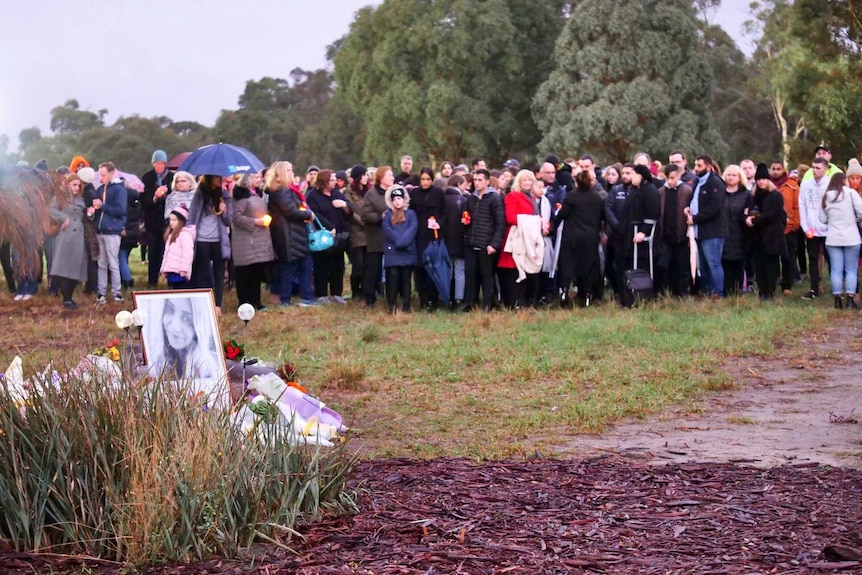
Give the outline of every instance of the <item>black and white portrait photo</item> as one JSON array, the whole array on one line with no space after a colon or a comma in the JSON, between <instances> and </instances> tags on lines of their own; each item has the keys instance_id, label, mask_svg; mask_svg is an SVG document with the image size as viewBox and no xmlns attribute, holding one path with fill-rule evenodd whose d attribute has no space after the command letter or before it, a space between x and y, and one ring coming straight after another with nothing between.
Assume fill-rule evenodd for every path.
<instances>
[{"instance_id":1,"label":"black and white portrait photo","mask_svg":"<svg viewBox=\"0 0 862 575\"><path fill-rule=\"evenodd\" d=\"M166 291L138 292L134 294L135 307L147 313L147 319L142 328L143 355L150 376L162 381L175 381L188 384L193 391L215 396L212 400L218 403L225 401L229 404L229 387L227 383L227 373L213 298L212 290L171 290Z\"/></svg>"}]
</instances>

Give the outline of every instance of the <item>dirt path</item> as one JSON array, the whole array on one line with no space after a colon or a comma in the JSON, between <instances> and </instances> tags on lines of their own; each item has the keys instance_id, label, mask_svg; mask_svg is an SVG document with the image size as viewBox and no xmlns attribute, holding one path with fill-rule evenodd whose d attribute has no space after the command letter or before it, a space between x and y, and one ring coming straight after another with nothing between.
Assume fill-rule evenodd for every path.
<instances>
[{"instance_id":1,"label":"dirt path","mask_svg":"<svg viewBox=\"0 0 862 575\"><path fill-rule=\"evenodd\" d=\"M846 326L828 329L821 335L803 340L802 345L780 346L775 357L753 357L735 360L726 366L737 384L737 389L716 394L688 408L676 408L644 422L628 422L613 427L600 436L578 436L560 449L560 456L607 453L654 463L685 462L740 462L761 467L813 462L834 466L862 469L862 331L848 322Z\"/></svg>"}]
</instances>

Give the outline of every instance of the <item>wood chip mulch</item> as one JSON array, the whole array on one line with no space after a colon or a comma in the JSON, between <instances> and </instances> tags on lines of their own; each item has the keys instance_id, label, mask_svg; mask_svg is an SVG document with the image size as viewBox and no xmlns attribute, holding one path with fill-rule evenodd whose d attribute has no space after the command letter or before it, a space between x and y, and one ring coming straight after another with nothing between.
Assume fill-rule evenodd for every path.
<instances>
[{"instance_id":1,"label":"wood chip mulch","mask_svg":"<svg viewBox=\"0 0 862 575\"><path fill-rule=\"evenodd\" d=\"M268 547L252 561L213 560L191 564L169 564L146 573L173 575L196 573L256 575L303 574L552 574L567 573L716 575L766 573L787 574L862 573L862 470L821 468L817 464L761 469L728 464L681 464L658 467L622 460L597 458L583 461L540 459L476 464L463 459L365 461L357 468L352 486L361 490L361 512L354 516L329 519L300 529L306 539L298 543L296 555ZM117 564L67 557L27 555L0 551L0 573L69 572L120 573Z\"/></svg>"}]
</instances>

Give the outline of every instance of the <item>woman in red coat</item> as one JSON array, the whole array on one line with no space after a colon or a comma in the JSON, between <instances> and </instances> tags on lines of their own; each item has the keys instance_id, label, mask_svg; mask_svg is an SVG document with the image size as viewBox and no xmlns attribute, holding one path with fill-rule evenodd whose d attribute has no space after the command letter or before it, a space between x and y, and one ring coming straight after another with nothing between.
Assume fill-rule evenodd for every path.
<instances>
[{"instance_id":1,"label":"woman in red coat","mask_svg":"<svg viewBox=\"0 0 862 575\"><path fill-rule=\"evenodd\" d=\"M518 273L512 254L503 250L499 258L498 267L501 295L504 305L511 309L518 309L526 307L526 295L528 291L535 292L538 288L539 274L528 274L525 280L517 282ZM539 213L531 192L535 177L529 170L522 170L515 176L510 192L505 196L504 203L507 228L502 245L505 246L512 228L518 224L518 214L535 215Z\"/></svg>"}]
</instances>

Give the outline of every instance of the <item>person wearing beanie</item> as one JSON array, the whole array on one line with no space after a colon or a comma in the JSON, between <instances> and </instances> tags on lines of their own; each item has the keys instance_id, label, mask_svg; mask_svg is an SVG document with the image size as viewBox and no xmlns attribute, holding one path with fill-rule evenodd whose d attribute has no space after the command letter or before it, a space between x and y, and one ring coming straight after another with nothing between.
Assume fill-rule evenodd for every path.
<instances>
[{"instance_id":1,"label":"person wearing beanie","mask_svg":"<svg viewBox=\"0 0 862 575\"><path fill-rule=\"evenodd\" d=\"M410 313L411 283L411 273L417 262L416 236L418 229L418 219L415 211L409 209L410 197L409 192L402 186L397 184L389 187L385 193L385 202L388 209L383 215L382 224L384 239L384 265L386 272L386 296L389 312L394 315L398 310L398 296L401 296L401 312Z\"/></svg>"},{"instance_id":2,"label":"person wearing beanie","mask_svg":"<svg viewBox=\"0 0 862 575\"><path fill-rule=\"evenodd\" d=\"M713 163L711 156L703 154L696 157L694 171L696 178L691 202L686 211L687 225L693 225L697 242L702 282L699 286L703 295L718 299L724 296L724 273L721 261L726 230L726 216L724 206L726 187L722 179L710 169Z\"/></svg>"},{"instance_id":3,"label":"person wearing beanie","mask_svg":"<svg viewBox=\"0 0 862 575\"><path fill-rule=\"evenodd\" d=\"M784 231L786 222L783 195L776 193L776 186L772 181L766 164L761 162L757 166L755 173L755 181L744 224L752 231L750 241L760 301L769 301L773 299L778 280L781 258L786 256L786 247L784 237Z\"/></svg>"},{"instance_id":4,"label":"person wearing beanie","mask_svg":"<svg viewBox=\"0 0 862 575\"><path fill-rule=\"evenodd\" d=\"M62 298L62 306L69 310L77 309L78 305L73 299L73 294L79 282L87 281L89 259L87 253L84 228L86 205L83 196L84 183L78 174L70 173L65 178L70 198L62 209L63 217L60 230L54 239L54 252L49 275L56 283Z\"/></svg>"},{"instance_id":5,"label":"person wearing beanie","mask_svg":"<svg viewBox=\"0 0 862 575\"><path fill-rule=\"evenodd\" d=\"M317 176L321 169L316 165L311 165L307 168L305 180L302 182L300 191L305 194L307 194L309 189L313 187L316 181Z\"/></svg>"},{"instance_id":6,"label":"person wearing beanie","mask_svg":"<svg viewBox=\"0 0 862 575\"><path fill-rule=\"evenodd\" d=\"M786 216L786 223L784 231L784 236L786 247L786 254L781 257L781 269L780 286L785 296L792 296L792 284L799 279L799 273L797 261L798 231L800 226L799 207L799 191L798 178L787 173L784 163L780 160L772 160L769 169L770 178L783 197Z\"/></svg>"},{"instance_id":7,"label":"person wearing beanie","mask_svg":"<svg viewBox=\"0 0 862 575\"><path fill-rule=\"evenodd\" d=\"M848 167L846 173L847 179L847 183L850 188L860 192L860 188L862 188L862 166L857 158L851 158L848 163Z\"/></svg>"},{"instance_id":8,"label":"person wearing beanie","mask_svg":"<svg viewBox=\"0 0 862 575\"><path fill-rule=\"evenodd\" d=\"M48 164L46 159L41 159L35 164L34 168L41 171L47 171L48 169Z\"/></svg>"},{"instance_id":9,"label":"person wearing beanie","mask_svg":"<svg viewBox=\"0 0 862 575\"><path fill-rule=\"evenodd\" d=\"M348 179L346 172L344 170L340 170L335 173L336 181L336 186L338 189L343 191L346 188Z\"/></svg>"},{"instance_id":10,"label":"person wearing beanie","mask_svg":"<svg viewBox=\"0 0 862 575\"><path fill-rule=\"evenodd\" d=\"M164 236L166 228L166 196L171 193L174 174L167 169L167 154L162 150L155 150L150 158L153 169L140 176L144 186L144 190L141 195L141 201L148 253L148 276L147 281L148 289L157 289L163 254L165 250Z\"/></svg>"},{"instance_id":11,"label":"person wearing beanie","mask_svg":"<svg viewBox=\"0 0 862 575\"><path fill-rule=\"evenodd\" d=\"M97 293L98 277L98 264L99 252L97 234L95 225L92 219L86 218L84 224L85 249L87 253L88 268L86 281L83 294L87 295L93 295ZM88 165L79 169L76 174L80 179L82 183L82 190L81 194L87 208L91 207L94 199L96 198L96 189L94 184L96 173L94 169Z\"/></svg>"},{"instance_id":12,"label":"person wearing beanie","mask_svg":"<svg viewBox=\"0 0 862 575\"><path fill-rule=\"evenodd\" d=\"M648 243L653 235L653 228L657 225L661 209L659 192L652 183L652 176L647 166L640 165L636 166L630 163L624 166L624 171L630 178L632 190L625 200L619 222L616 255L618 264L617 269L617 281L621 291L620 303L625 306L630 304L627 300L624 276L626 270L635 269L650 271L650 252ZM638 244L637 260L634 259L634 243ZM637 225L637 233L633 230Z\"/></svg>"},{"instance_id":13,"label":"person wearing beanie","mask_svg":"<svg viewBox=\"0 0 862 575\"><path fill-rule=\"evenodd\" d=\"M189 281L191 276L194 257L195 229L194 225L187 225L188 215L188 210L185 204L179 204L170 212L168 220L168 230L162 262L159 272L166 280L171 289L181 289L189 287Z\"/></svg>"},{"instance_id":14,"label":"person wearing beanie","mask_svg":"<svg viewBox=\"0 0 862 575\"><path fill-rule=\"evenodd\" d=\"M349 234L348 258L351 264L350 280L351 290L351 300L358 301L362 300L362 290L366 256L367 241L364 223L360 214L363 209L366 193L369 188L367 170L366 166L359 164L350 169L347 186L342 193L353 208L353 216L348 220Z\"/></svg>"}]
</instances>

